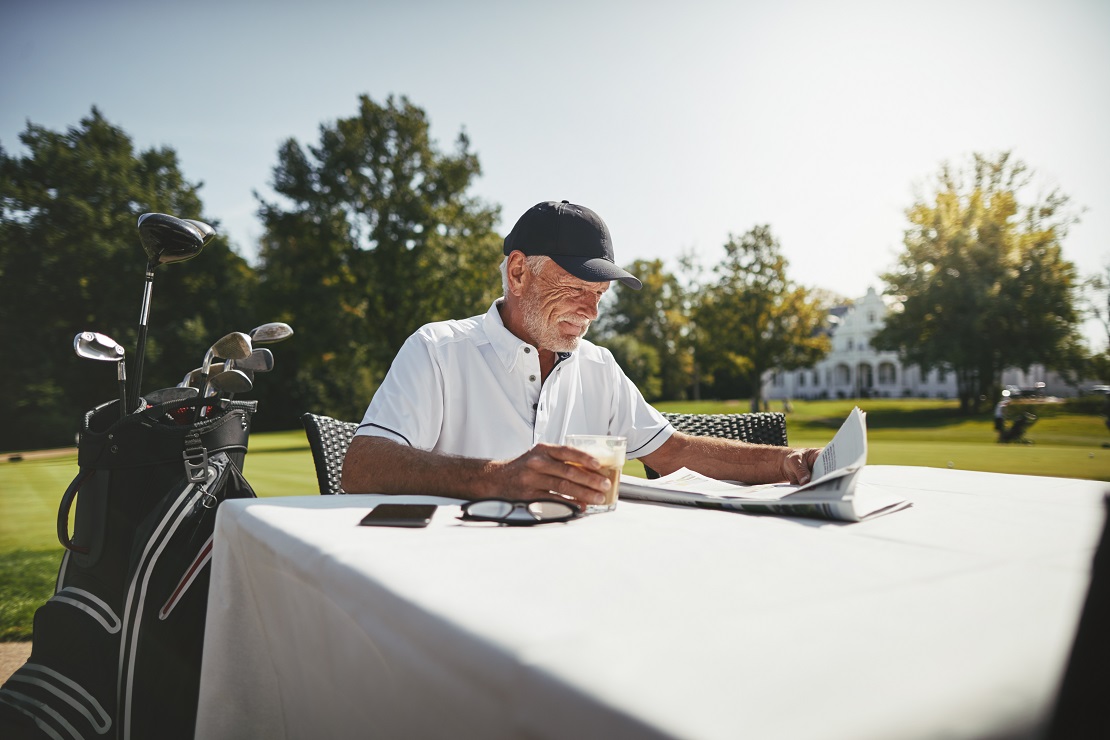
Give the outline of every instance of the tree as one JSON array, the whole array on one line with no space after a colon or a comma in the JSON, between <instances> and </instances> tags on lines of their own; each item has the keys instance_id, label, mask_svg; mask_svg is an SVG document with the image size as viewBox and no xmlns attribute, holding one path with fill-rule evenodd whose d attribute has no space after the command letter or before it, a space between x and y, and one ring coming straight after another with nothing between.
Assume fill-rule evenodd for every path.
<instances>
[{"instance_id":1,"label":"tree","mask_svg":"<svg viewBox=\"0 0 1110 740\"><path fill-rule=\"evenodd\" d=\"M1078 220L1068 207L1068 198L1056 189L1021 203L1032 177L1026 165L1006 152L992 158L975 153L969 166L960 171L944 163L937 179L935 193L928 199L920 197L906 212L910 222L897 268L883 277L899 305L872 341L877 348L898 351L904 362L923 368L948 367L956 373L961 409L966 413L977 412L984 399L997 399L1002 369L1009 367L1027 368L1035 362L1064 372L1076 368L1084 354L1079 334L1076 301L1077 276L1074 266L1062 258L1061 243L1070 224Z\"/></svg>"},{"instance_id":2,"label":"tree","mask_svg":"<svg viewBox=\"0 0 1110 740\"><path fill-rule=\"evenodd\" d=\"M598 321L599 342L611 350L627 373L637 384L648 400L676 400L686 398L692 381L692 359L685 291L676 276L664 270L662 260L636 260L627 269L641 280L643 287L640 291L631 290L618 283L613 283L613 298ZM636 373L648 373L641 377Z\"/></svg>"},{"instance_id":3,"label":"tree","mask_svg":"<svg viewBox=\"0 0 1110 740\"><path fill-rule=\"evenodd\" d=\"M146 258L138 239L136 220L145 211L213 221L204 217L196 185L184 181L173 149L164 148L135 152L128 134L108 122L94 106L89 116L63 134L30 123L20 138L28 153L21 157L0 150L0 324L7 353L0 374L0 413L6 422L0 429L0 449L21 449L72 444L83 411L115 397L115 364L86 362L73 355L74 335L91 329L109 335L126 348L132 363L142 296ZM254 283L253 273L219 236L193 261L159 268L154 287L143 388L173 386L186 372L199 364L216 334L243 328Z\"/></svg>"},{"instance_id":4,"label":"tree","mask_svg":"<svg viewBox=\"0 0 1110 740\"><path fill-rule=\"evenodd\" d=\"M289 322L298 334L289 345L293 369L288 382L271 389L281 393L280 413L290 422L306 409L350 419L360 415L407 335L426 322L481 313L500 292L496 266L501 258L500 239L493 230L500 211L467 194L481 167L464 132L459 134L453 154L440 153L431 139L426 114L403 97L381 105L362 95L356 115L321 126L319 143L306 149L291 138L280 149L272 183L282 202L261 202L259 213L265 228L261 249L262 304L269 307L274 319Z\"/></svg>"},{"instance_id":5,"label":"tree","mask_svg":"<svg viewBox=\"0 0 1110 740\"><path fill-rule=\"evenodd\" d=\"M1097 345L1086 360L1082 373L1083 377L1096 379L1103 383L1110 381L1110 264L1106 264L1101 273L1089 277L1082 283L1083 301L1086 305L1085 313L1100 323L1105 334L1106 344L1100 350Z\"/></svg>"},{"instance_id":6,"label":"tree","mask_svg":"<svg viewBox=\"0 0 1110 740\"><path fill-rule=\"evenodd\" d=\"M759 410L761 398L761 378L766 371L774 368L789 370L812 366L829 351L829 340L822 331L826 314L825 308L804 289L787 278L788 263L768 226L757 226L738 239L732 235L725 246L726 258L712 270L713 279L702 292L693 317L698 329L697 352L699 362L710 372L738 379L750 395L752 410Z\"/></svg>"}]
</instances>

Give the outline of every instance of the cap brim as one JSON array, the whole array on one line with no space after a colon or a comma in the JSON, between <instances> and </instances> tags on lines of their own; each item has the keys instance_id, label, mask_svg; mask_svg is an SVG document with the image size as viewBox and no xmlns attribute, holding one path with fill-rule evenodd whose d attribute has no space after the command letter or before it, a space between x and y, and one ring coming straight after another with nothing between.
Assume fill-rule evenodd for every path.
<instances>
[{"instance_id":1,"label":"cap brim","mask_svg":"<svg viewBox=\"0 0 1110 740\"><path fill-rule=\"evenodd\" d=\"M619 281L626 286L635 290L640 290L642 286L641 281L630 273L604 258L586 258L567 256L553 256L549 257L566 271L578 278L590 282L604 282Z\"/></svg>"}]
</instances>

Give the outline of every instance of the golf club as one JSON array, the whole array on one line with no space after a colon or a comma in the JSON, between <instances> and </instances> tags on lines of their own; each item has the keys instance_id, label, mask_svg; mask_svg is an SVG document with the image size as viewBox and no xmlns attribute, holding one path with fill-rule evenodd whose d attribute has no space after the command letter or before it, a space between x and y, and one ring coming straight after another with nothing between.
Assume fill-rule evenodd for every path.
<instances>
[{"instance_id":1,"label":"golf club","mask_svg":"<svg viewBox=\"0 0 1110 740\"><path fill-rule=\"evenodd\" d=\"M254 386L247 374L240 370L234 369L226 369L219 373L212 376L209 380L210 387L219 392L232 393L241 393L250 391Z\"/></svg>"},{"instance_id":2,"label":"golf club","mask_svg":"<svg viewBox=\"0 0 1110 740\"><path fill-rule=\"evenodd\" d=\"M200 391L194 387L171 387L157 390L145 394L140 398L145 401L145 406L154 406L171 401L187 401L197 397Z\"/></svg>"},{"instance_id":3,"label":"golf club","mask_svg":"<svg viewBox=\"0 0 1110 740\"><path fill-rule=\"evenodd\" d=\"M127 415L127 392L125 351L123 347L109 337L99 333L86 331L78 333L74 339L74 351L82 358L100 361L111 361L117 363L117 377L119 385L121 419Z\"/></svg>"},{"instance_id":4,"label":"golf club","mask_svg":"<svg viewBox=\"0 0 1110 740\"><path fill-rule=\"evenodd\" d=\"M167 214L147 213L139 217L138 226L141 244L148 257L138 334L135 369L128 407L136 407L140 391L147 336L154 272L159 265L184 261L197 256L206 242L206 231L191 223Z\"/></svg>"},{"instance_id":5,"label":"golf club","mask_svg":"<svg viewBox=\"0 0 1110 740\"><path fill-rule=\"evenodd\" d=\"M143 395L140 399L140 407L138 411L154 421L157 417L149 407L155 407L171 401L187 402L199 396L199 389L192 387L172 387L157 390Z\"/></svg>"},{"instance_id":6,"label":"golf club","mask_svg":"<svg viewBox=\"0 0 1110 740\"><path fill-rule=\"evenodd\" d=\"M203 378L197 379L204 382L202 398L208 396L210 391L209 374L214 359L237 360L243 360L249 357L253 351L251 338L242 332L233 332L222 337L213 344L206 353L201 368ZM197 409L196 420L200 419L203 415L203 407Z\"/></svg>"},{"instance_id":7,"label":"golf club","mask_svg":"<svg viewBox=\"0 0 1110 740\"><path fill-rule=\"evenodd\" d=\"M270 322L261 325L251 330L249 335L252 341L256 345L273 344L287 339L293 335L293 330L288 324L281 322Z\"/></svg>"},{"instance_id":8,"label":"golf club","mask_svg":"<svg viewBox=\"0 0 1110 740\"><path fill-rule=\"evenodd\" d=\"M186 373L182 380L177 385L177 387L192 387L198 390L203 387L204 377L202 368L198 367Z\"/></svg>"},{"instance_id":9,"label":"golf club","mask_svg":"<svg viewBox=\"0 0 1110 740\"><path fill-rule=\"evenodd\" d=\"M231 332L218 340L206 351L201 367L201 371L204 376L208 376L212 364L215 359L222 359L243 360L249 357L253 350L252 341L248 335L241 332Z\"/></svg>"},{"instance_id":10,"label":"golf club","mask_svg":"<svg viewBox=\"0 0 1110 740\"><path fill-rule=\"evenodd\" d=\"M194 219L181 219L184 221L194 226L201 233L203 244L202 246L207 245L216 234L215 229L208 224Z\"/></svg>"},{"instance_id":11,"label":"golf club","mask_svg":"<svg viewBox=\"0 0 1110 740\"><path fill-rule=\"evenodd\" d=\"M220 393L227 393L231 395L238 393L249 392L253 387L253 383L249 375L242 370L234 369L225 369L210 376L206 386L206 394L202 398L207 399L211 398L215 404ZM201 416L205 416L209 406L205 405L199 409ZM211 394L207 393L208 388L216 391Z\"/></svg>"},{"instance_id":12,"label":"golf club","mask_svg":"<svg viewBox=\"0 0 1110 740\"><path fill-rule=\"evenodd\" d=\"M252 351L250 356L242 360L230 359L225 363L226 369L238 369L246 371L259 372L268 372L272 370L274 366L274 359L273 354L268 348L257 348Z\"/></svg>"},{"instance_id":13,"label":"golf club","mask_svg":"<svg viewBox=\"0 0 1110 740\"><path fill-rule=\"evenodd\" d=\"M274 366L274 360L272 352L266 348L258 348L253 351L250 357L240 361L228 360L225 364L226 369L237 369L243 371L253 385L256 372L270 372ZM235 392L229 392L226 397L229 401L234 398Z\"/></svg>"}]
</instances>

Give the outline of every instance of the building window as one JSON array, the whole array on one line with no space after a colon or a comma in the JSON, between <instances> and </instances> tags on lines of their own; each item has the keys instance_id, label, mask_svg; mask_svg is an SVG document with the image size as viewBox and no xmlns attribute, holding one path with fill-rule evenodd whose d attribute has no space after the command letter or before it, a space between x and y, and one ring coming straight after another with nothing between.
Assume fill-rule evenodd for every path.
<instances>
[{"instance_id":1,"label":"building window","mask_svg":"<svg viewBox=\"0 0 1110 740\"><path fill-rule=\"evenodd\" d=\"M806 375L805 371L800 371L798 374L798 383L799 387L806 387Z\"/></svg>"},{"instance_id":2,"label":"building window","mask_svg":"<svg viewBox=\"0 0 1110 740\"><path fill-rule=\"evenodd\" d=\"M896 368L892 363L884 362L879 365L879 385L894 385L896 382Z\"/></svg>"}]
</instances>

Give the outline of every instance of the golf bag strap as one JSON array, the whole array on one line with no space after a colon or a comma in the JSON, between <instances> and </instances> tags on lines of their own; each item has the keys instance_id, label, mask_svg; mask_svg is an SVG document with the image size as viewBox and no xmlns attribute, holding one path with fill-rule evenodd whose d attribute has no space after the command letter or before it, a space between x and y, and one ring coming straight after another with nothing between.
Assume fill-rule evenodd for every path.
<instances>
[{"instance_id":1,"label":"golf bag strap","mask_svg":"<svg viewBox=\"0 0 1110 740\"><path fill-rule=\"evenodd\" d=\"M88 548L75 545L70 538L69 531L69 516L72 505L80 488L93 472L93 468L83 468L69 485L62 498L59 507L57 523L57 531L59 540L62 546L71 551L82 554L88 553Z\"/></svg>"}]
</instances>

